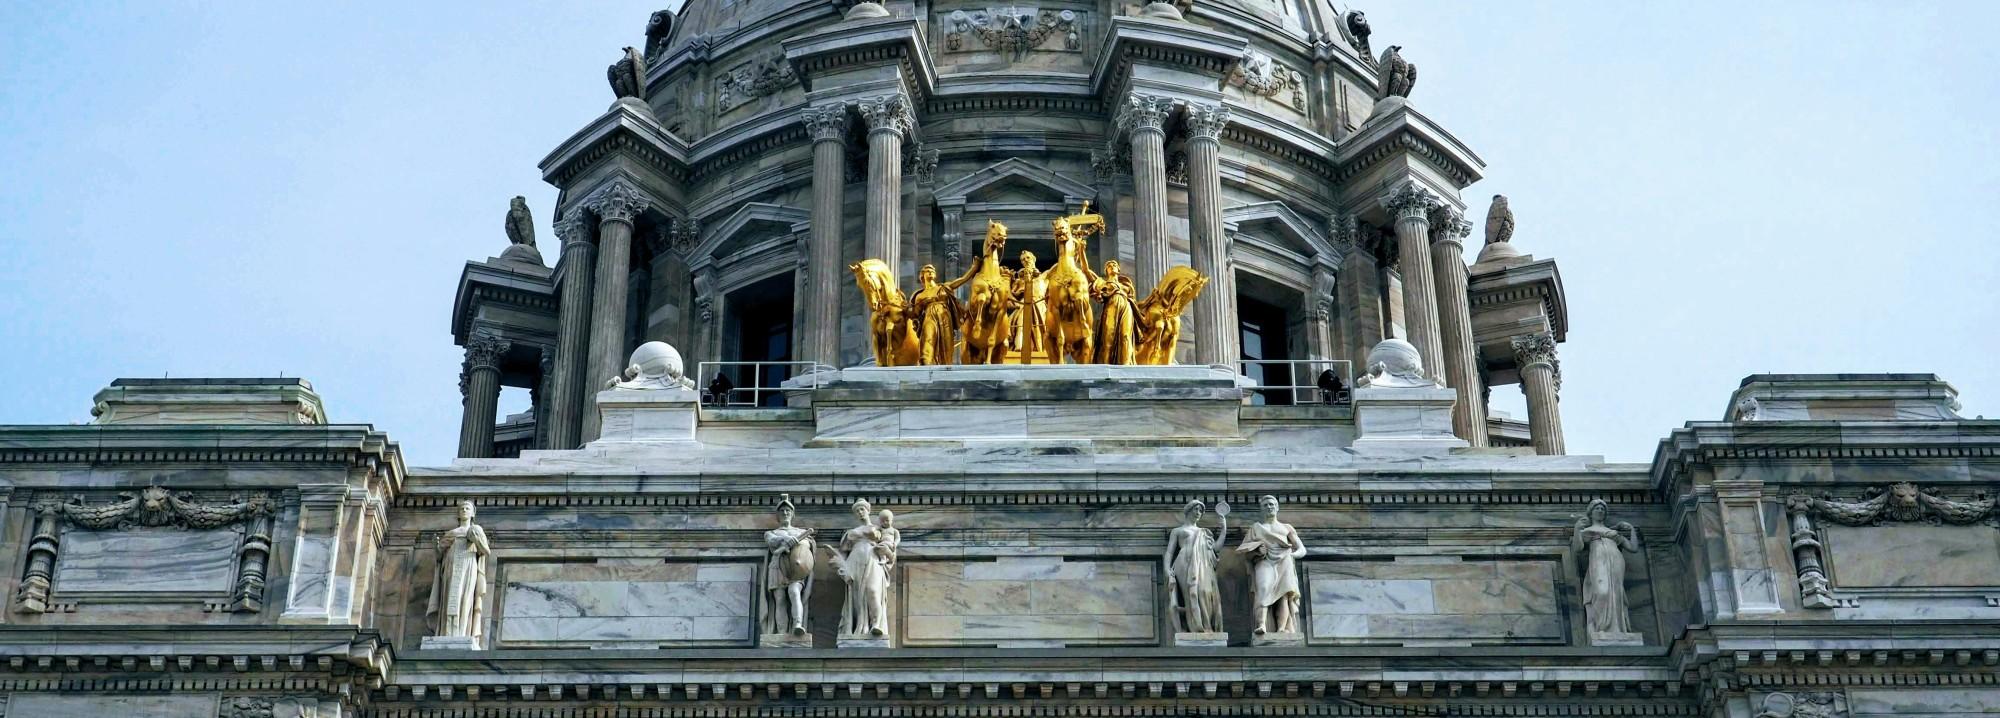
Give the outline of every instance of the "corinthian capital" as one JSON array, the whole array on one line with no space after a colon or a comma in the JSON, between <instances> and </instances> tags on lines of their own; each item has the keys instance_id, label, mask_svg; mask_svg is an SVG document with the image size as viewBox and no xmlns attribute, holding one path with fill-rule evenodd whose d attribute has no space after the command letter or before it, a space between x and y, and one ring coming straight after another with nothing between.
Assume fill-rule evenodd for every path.
<instances>
[{"instance_id":1,"label":"corinthian capital","mask_svg":"<svg viewBox=\"0 0 2000 718\"><path fill-rule=\"evenodd\" d=\"M1219 140L1222 133L1230 121L1230 109L1221 103L1208 104L1204 103L1189 104L1186 124L1189 140Z\"/></svg>"},{"instance_id":2,"label":"corinthian capital","mask_svg":"<svg viewBox=\"0 0 2000 718\"><path fill-rule=\"evenodd\" d=\"M857 104L857 110L872 132L892 131L907 136L914 127L915 121L906 98L900 94L889 94L860 100Z\"/></svg>"},{"instance_id":3,"label":"corinthian capital","mask_svg":"<svg viewBox=\"0 0 2000 718\"><path fill-rule=\"evenodd\" d=\"M621 221L629 224L634 217L651 207L653 200L642 190L624 179L616 179L594 192L580 204L598 216L601 221Z\"/></svg>"},{"instance_id":4,"label":"corinthian capital","mask_svg":"<svg viewBox=\"0 0 2000 718\"><path fill-rule=\"evenodd\" d=\"M499 358L511 349L511 342L488 334L476 333L466 341L464 364L467 371L482 369L499 369Z\"/></svg>"},{"instance_id":5,"label":"corinthian capital","mask_svg":"<svg viewBox=\"0 0 2000 718\"><path fill-rule=\"evenodd\" d=\"M1429 214L1429 229L1432 243L1448 241L1458 241L1469 235L1472 225L1460 212L1447 206L1440 205Z\"/></svg>"},{"instance_id":6,"label":"corinthian capital","mask_svg":"<svg viewBox=\"0 0 2000 718\"><path fill-rule=\"evenodd\" d=\"M564 217L555 223L554 230L557 236L562 242L566 246L572 243L588 243L591 239L591 223L584 217L584 213L578 209L573 209Z\"/></svg>"},{"instance_id":7,"label":"corinthian capital","mask_svg":"<svg viewBox=\"0 0 2000 718\"><path fill-rule=\"evenodd\" d=\"M844 105L837 104L815 107L808 107L802 111L801 119L813 141L844 141L847 135L849 122L847 110Z\"/></svg>"},{"instance_id":8,"label":"corinthian capital","mask_svg":"<svg viewBox=\"0 0 2000 718\"><path fill-rule=\"evenodd\" d=\"M1404 182L1380 199L1380 204L1398 219L1414 219L1427 220L1431 212L1442 205L1442 201L1434 194L1414 182Z\"/></svg>"},{"instance_id":9,"label":"corinthian capital","mask_svg":"<svg viewBox=\"0 0 2000 718\"><path fill-rule=\"evenodd\" d=\"M1125 132L1135 132L1143 130L1163 131L1164 126L1173 109L1173 101L1169 98L1137 94L1129 95L1120 111L1116 121L1120 129Z\"/></svg>"},{"instance_id":10,"label":"corinthian capital","mask_svg":"<svg viewBox=\"0 0 2000 718\"><path fill-rule=\"evenodd\" d=\"M1515 337L1510 341L1518 366L1523 371L1537 364L1546 364L1552 371L1555 389L1559 391L1561 383L1560 363L1557 354L1557 344L1551 332L1541 332L1524 336Z\"/></svg>"}]
</instances>

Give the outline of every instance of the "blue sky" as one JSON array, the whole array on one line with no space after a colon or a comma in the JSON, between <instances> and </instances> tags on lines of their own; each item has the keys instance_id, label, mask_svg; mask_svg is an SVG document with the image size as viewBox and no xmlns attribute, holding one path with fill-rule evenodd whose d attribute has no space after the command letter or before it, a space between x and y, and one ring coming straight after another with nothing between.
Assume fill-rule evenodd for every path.
<instances>
[{"instance_id":1,"label":"blue sky","mask_svg":"<svg viewBox=\"0 0 2000 718\"><path fill-rule=\"evenodd\" d=\"M464 260L498 254L507 197L527 194L546 241L554 190L540 181L535 162L609 103L602 70L625 44L636 44L653 3L402 3L369 5L229 2L47 3L0 1L0 352L0 424L85 422L92 393L118 376L305 376L315 383L336 422L372 422L401 442L412 463L442 463L456 450L458 353L447 333L454 281ZM1450 129L1489 162L1487 179L1467 190L1477 217L1493 192L1511 196L1521 250L1561 262L1573 327L1563 348L1563 407L1570 451L1644 462L1665 432L1685 421L1717 419L1739 378L1753 372L1932 371L1961 390L1967 415L2000 412L1996 291L2000 246L1991 229L2000 183L2000 148L1988 123L2000 113L1999 3L1486 3L1397 1L1366 4L1378 46L1397 43L1422 70L1412 104ZM1518 390L1499 387L1495 404L1521 415Z\"/></svg>"}]
</instances>

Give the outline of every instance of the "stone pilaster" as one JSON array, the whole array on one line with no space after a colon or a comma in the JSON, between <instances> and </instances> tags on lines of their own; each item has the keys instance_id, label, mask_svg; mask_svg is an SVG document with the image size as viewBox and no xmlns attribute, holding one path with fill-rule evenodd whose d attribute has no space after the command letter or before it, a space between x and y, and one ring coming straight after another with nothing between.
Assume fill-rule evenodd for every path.
<instances>
[{"instance_id":1,"label":"stone pilaster","mask_svg":"<svg viewBox=\"0 0 2000 718\"><path fill-rule=\"evenodd\" d=\"M622 371L627 355L626 334L631 245L635 218L651 206L652 201L637 188L623 180L614 180L585 200L582 205L598 217L598 237L594 285L592 294L588 359L583 377L583 396L587 401L595 384ZM586 443L599 435L599 414L592 407L584 406L581 439Z\"/></svg>"},{"instance_id":2,"label":"stone pilaster","mask_svg":"<svg viewBox=\"0 0 2000 718\"><path fill-rule=\"evenodd\" d=\"M1220 179L1220 138L1230 119L1229 108L1218 104L1190 104L1187 118L1189 169L1188 181L1192 268L1210 278L1209 285L1194 302L1195 353L1198 364L1234 366L1241 356L1233 267L1229 254L1229 241L1223 225Z\"/></svg>"},{"instance_id":3,"label":"stone pilaster","mask_svg":"<svg viewBox=\"0 0 2000 718\"><path fill-rule=\"evenodd\" d=\"M1339 295L1342 346L1336 356L1349 359L1356 377L1366 372L1366 358L1368 351L1385 337L1380 269L1376 260L1373 233L1364 231L1355 215L1344 214L1333 219L1330 233L1335 245L1344 255L1335 285Z\"/></svg>"},{"instance_id":4,"label":"stone pilaster","mask_svg":"<svg viewBox=\"0 0 2000 718\"><path fill-rule=\"evenodd\" d=\"M835 367L840 366L840 288L843 277L848 276L843 267L841 251L848 123L847 108L843 105L830 105L805 109L803 119L813 143L812 200L808 274L810 285L806 296L808 337L800 357Z\"/></svg>"},{"instance_id":5,"label":"stone pilaster","mask_svg":"<svg viewBox=\"0 0 2000 718\"><path fill-rule=\"evenodd\" d=\"M1164 126L1174 106L1171 99L1141 95L1128 97L1117 119L1118 128L1127 135L1131 146L1134 184L1134 279L1138 290L1142 295L1151 291L1163 277L1168 267L1169 252L1166 229L1168 215L1166 173L1167 160L1164 149ZM1214 294L1217 287L1211 286L1203 294Z\"/></svg>"},{"instance_id":6,"label":"stone pilaster","mask_svg":"<svg viewBox=\"0 0 2000 718\"><path fill-rule=\"evenodd\" d=\"M286 623L327 623L333 604L335 576L341 550L339 533L345 519L344 512L349 492L345 483L302 484L298 487L299 495L298 521L291 556L286 604L279 620Z\"/></svg>"},{"instance_id":7,"label":"stone pilaster","mask_svg":"<svg viewBox=\"0 0 2000 718\"><path fill-rule=\"evenodd\" d=\"M1532 444L1538 454L1559 455L1566 453L1559 410L1559 394L1561 379L1555 339L1551 333L1544 332L1512 339L1512 346L1518 363L1522 389L1526 398Z\"/></svg>"},{"instance_id":8,"label":"stone pilaster","mask_svg":"<svg viewBox=\"0 0 2000 718\"><path fill-rule=\"evenodd\" d=\"M1458 212L1445 207L1432 213L1430 224L1431 238L1430 256L1434 273L1442 356L1442 374L1447 386L1455 390L1457 398L1453 411L1453 432L1474 447L1487 446L1486 419L1476 348L1471 330L1467 286L1467 267L1463 258L1463 238L1469 235L1471 224Z\"/></svg>"},{"instance_id":9,"label":"stone pilaster","mask_svg":"<svg viewBox=\"0 0 2000 718\"><path fill-rule=\"evenodd\" d=\"M591 227L578 210L572 209L569 216L556 224L556 231L562 243L559 267L557 343L548 399L548 448L562 450L577 448L581 443L581 423L584 412L584 379L590 331L591 302L594 280L595 245L590 241Z\"/></svg>"},{"instance_id":10,"label":"stone pilaster","mask_svg":"<svg viewBox=\"0 0 2000 718\"><path fill-rule=\"evenodd\" d=\"M499 393L500 358L511 348L511 343L493 336L475 333L466 343L461 375L461 389L463 393L463 411L458 456L462 458L490 458L493 454L494 431Z\"/></svg>"},{"instance_id":11,"label":"stone pilaster","mask_svg":"<svg viewBox=\"0 0 2000 718\"><path fill-rule=\"evenodd\" d=\"M1430 247L1429 214L1442 203L1435 195L1414 183L1405 183L1380 200L1394 218L1403 305L1403 325L1408 336L1404 338L1417 348L1425 367L1443 367Z\"/></svg>"},{"instance_id":12,"label":"stone pilaster","mask_svg":"<svg viewBox=\"0 0 2000 718\"><path fill-rule=\"evenodd\" d=\"M1304 299L1302 308L1307 318L1305 325L1307 334L1305 344L1310 359L1336 359L1340 357L1338 333L1334 310L1336 293L1338 289L1336 271L1332 265L1314 264L1311 289Z\"/></svg>"},{"instance_id":13,"label":"stone pilaster","mask_svg":"<svg viewBox=\"0 0 2000 718\"><path fill-rule=\"evenodd\" d=\"M914 128L914 119L906 99L900 95L886 95L859 101L857 108L868 127L868 166L864 239L864 257L881 259L899 278L903 273L900 254L901 244L902 145Z\"/></svg>"}]
</instances>

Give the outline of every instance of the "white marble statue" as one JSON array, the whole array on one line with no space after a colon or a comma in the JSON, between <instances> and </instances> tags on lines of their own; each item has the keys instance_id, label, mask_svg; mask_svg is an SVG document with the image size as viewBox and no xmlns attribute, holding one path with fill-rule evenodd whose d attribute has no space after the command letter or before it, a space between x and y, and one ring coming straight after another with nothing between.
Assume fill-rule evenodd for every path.
<instances>
[{"instance_id":1,"label":"white marble statue","mask_svg":"<svg viewBox=\"0 0 2000 718\"><path fill-rule=\"evenodd\" d=\"M1420 355L1414 345L1402 339L1393 337L1384 340L1371 349L1367 357L1368 373L1356 380L1356 387L1395 388L1434 388L1439 385L1435 379L1427 378Z\"/></svg>"},{"instance_id":2,"label":"white marble statue","mask_svg":"<svg viewBox=\"0 0 2000 718\"><path fill-rule=\"evenodd\" d=\"M1582 567L1582 599L1584 604L1587 629L1594 644L1634 643L1637 637L1631 630L1626 592L1624 585L1626 569L1625 553L1637 553L1639 546L1636 530L1627 522L1608 523L1608 504L1599 498L1588 503L1585 514L1575 524L1572 541L1572 551Z\"/></svg>"},{"instance_id":3,"label":"white marble statue","mask_svg":"<svg viewBox=\"0 0 2000 718\"><path fill-rule=\"evenodd\" d=\"M438 535L436 540L439 556L435 569L431 594L426 611L431 620L434 636L473 638L475 643L481 635L487 591L488 562L491 552L484 530L472 521L477 511L470 500L461 502L458 513L459 525Z\"/></svg>"},{"instance_id":4,"label":"white marble statue","mask_svg":"<svg viewBox=\"0 0 2000 718\"><path fill-rule=\"evenodd\" d=\"M648 341L636 348L630 357L629 365L622 375L612 377L606 381L605 388L628 389L632 390L695 389L694 383L684 375L683 359L677 350L666 342Z\"/></svg>"},{"instance_id":5,"label":"white marble statue","mask_svg":"<svg viewBox=\"0 0 2000 718\"><path fill-rule=\"evenodd\" d=\"M806 598L810 593L815 563L813 529L793 526L796 507L787 495L782 497L777 509L779 526L765 533L764 604L762 608L763 634L789 633L795 636L803 636L808 632Z\"/></svg>"},{"instance_id":6,"label":"white marble statue","mask_svg":"<svg viewBox=\"0 0 2000 718\"><path fill-rule=\"evenodd\" d=\"M1170 531L1168 544L1163 557L1170 618L1176 633L1218 633L1224 631L1216 575L1217 537L1198 525L1206 506L1199 500L1189 501L1182 511L1180 525Z\"/></svg>"},{"instance_id":7,"label":"white marble statue","mask_svg":"<svg viewBox=\"0 0 2000 718\"><path fill-rule=\"evenodd\" d=\"M901 533L893 527L893 514L884 510L879 525L871 515L871 506L866 500L858 500L851 507L860 524L844 533L839 544L840 557L835 569L847 586L847 595L843 606L840 635L883 638L888 636L888 591Z\"/></svg>"},{"instance_id":8,"label":"white marble statue","mask_svg":"<svg viewBox=\"0 0 2000 718\"><path fill-rule=\"evenodd\" d=\"M1275 496L1265 495L1258 501L1262 517L1247 528L1242 542L1236 549L1252 562L1251 586L1256 619L1253 634L1295 634L1300 632L1298 621L1300 614L1301 592L1296 561L1306 555L1306 548L1295 528L1278 520L1279 502Z\"/></svg>"}]
</instances>

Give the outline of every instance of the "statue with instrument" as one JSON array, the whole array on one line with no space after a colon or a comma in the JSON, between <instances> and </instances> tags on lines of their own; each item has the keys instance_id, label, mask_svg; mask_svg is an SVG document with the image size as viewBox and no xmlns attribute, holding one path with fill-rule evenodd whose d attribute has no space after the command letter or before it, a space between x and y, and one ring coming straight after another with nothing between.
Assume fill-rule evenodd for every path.
<instances>
[{"instance_id":1,"label":"statue with instrument","mask_svg":"<svg viewBox=\"0 0 2000 718\"><path fill-rule=\"evenodd\" d=\"M1007 227L1000 222L989 220L987 235L979 258L974 267L959 283L971 282L966 310L963 314L964 336L964 364L997 364L1002 362L1006 341L1009 335L1009 306L1013 301L1013 292L1000 260L1007 238Z\"/></svg>"},{"instance_id":2,"label":"statue with instrument","mask_svg":"<svg viewBox=\"0 0 2000 718\"><path fill-rule=\"evenodd\" d=\"M897 286L895 275L885 263L878 259L866 259L849 266L869 307L870 317L869 325L873 352L878 366L888 367L917 365L920 351L914 322L905 296Z\"/></svg>"},{"instance_id":3,"label":"statue with instrument","mask_svg":"<svg viewBox=\"0 0 2000 718\"><path fill-rule=\"evenodd\" d=\"M1047 342L1053 361L1065 356L1074 363L1089 363L1094 360L1093 311L1090 296L1092 274L1088 273L1084 250L1088 236L1105 228L1102 215L1089 213L1089 203L1085 202L1080 213L1053 220L1057 259L1047 276L1048 296Z\"/></svg>"},{"instance_id":4,"label":"statue with instrument","mask_svg":"<svg viewBox=\"0 0 2000 718\"><path fill-rule=\"evenodd\" d=\"M1169 365L1175 363L1175 354L1181 331L1182 316L1208 282L1208 278L1186 266L1176 266L1169 269L1161 281L1144 300L1138 304L1138 337L1136 353L1139 364L1154 365Z\"/></svg>"},{"instance_id":5,"label":"statue with instrument","mask_svg":"<svg viewBox=\"0 0 2000 718\"><path fill-rule=\"evenodd\" d=\"M922 365L952 364L955 357L957 345L957 333L961 317L966 316L959 306L956 289L975 277L977 267L954 281L938 283L936 267L927 263L920 270L918 276L920 287L910 301L911 313L916 324L919 347L918 363ZM973 327L968 323L968 339Z\"/></svg>"},{"instance_id":6,"label":"statue with instrument","mask_svg":"<svg viewBox=\"0 0 2000 718\"><path fill-rule=\"evenodd\" d=\"M808 630L806 600L811 593L812 575L815 565L814 529L794 526L796 507L788 495L782 495L776 511L779 526L765 533L764 603L761 612L764 634L788 633L795 636L804 636Z\"/></svg>"}]
</instances>

